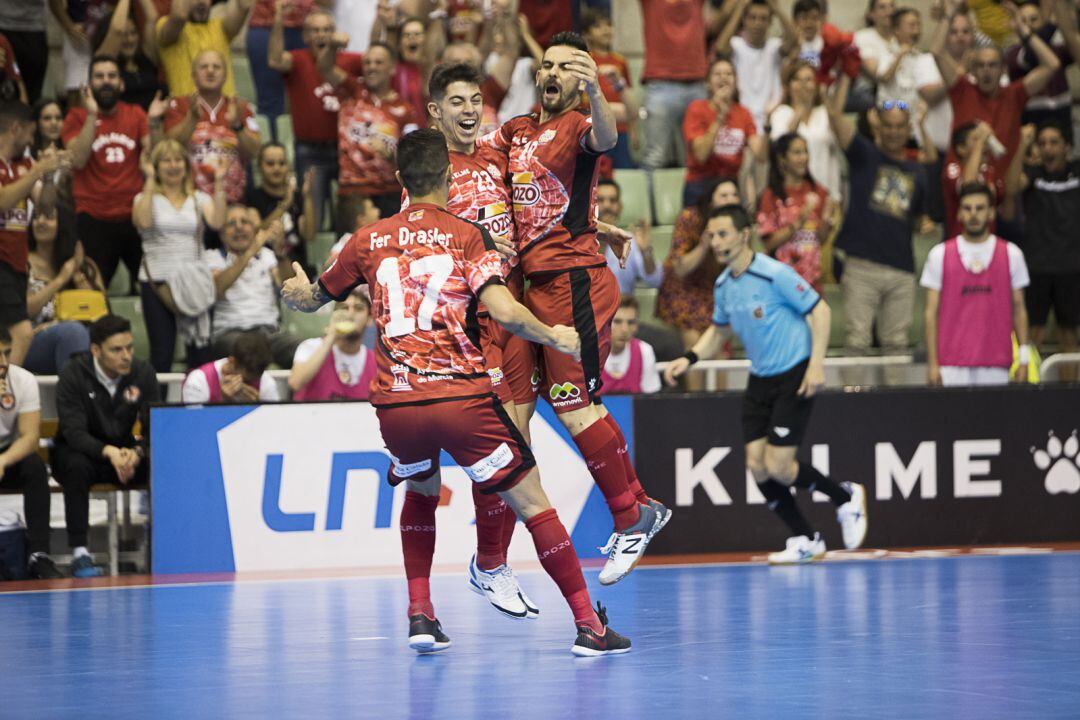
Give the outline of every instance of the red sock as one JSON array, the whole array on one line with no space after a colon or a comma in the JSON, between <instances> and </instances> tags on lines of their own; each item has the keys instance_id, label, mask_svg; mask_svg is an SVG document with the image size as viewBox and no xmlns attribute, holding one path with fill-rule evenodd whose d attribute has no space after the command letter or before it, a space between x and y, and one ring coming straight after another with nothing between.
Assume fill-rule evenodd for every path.
<instances>
[{"instance_id":1,"label":"red sock","mask_svg":"<svg viewBox=\"0 0 1080 720\"><path fill-rule=\"evenodd\" d=\"M619 447L619 454L623 461L629 489L634 495L637 501L642 504L647 504L651 501L639 481L628 450L628 445L617 422L612 414L608 413L604 419L616 437Z\"/></svg>"},{"instance_id":2,"label":"red sock","mask_svg":"<svg viewBox=\"0 0 1080 720\"><path fill-rule=\"evenodd\" d=\"M498 494L485 494L479 491L478 486L473 483L472 490L474 504L476 509L477 563L482 570L491 570L505 563L505 551L503 543L504 526L507 514L513 515L509 508L501 499Z\"/></svg>"},{"instance_id":3,"label":"red sock","mask_svg":"<svg viewBox=\"0 0 1080 720\"><path fill-rule=\"evenodd\" d=\"M409 603L408 613L410 616L422 613L434 619L435 614L431 603L429 581L436 536L435 513L439 500L438 496L426 496L407 490L400 517L400 528L406 575L408 581Z\"/></svg>"},{"instance_id":4,"label":"red sock","mask_svg":"<svg viewBox=\"0 0 1080 720\"><path fill-rule=\"evenodd\" d=\"M619 456L619 442L606 421L598 421L590 425L573 438L579 450L586 461L589 471L605 498L613 517L615 528L620 531L630 527L639 520L639 513L637 500L629 489L624 465Z\"/></svg>"},{"instance_id":5,"label":"red sock","mask_svg":"<svg viewBox=\"0 0 1080 720\"><path fill-rule=\"evenodd\" d=\"M502 562L506 564L508 550L515 530L518 518L512 509L507 504L503 517L503 523L501 543Z\"/></svg>"},{"instance_id":6,"label":"red sock","mask_svg":"<svg viewBox=\"0 0 1080 720\"><path fill-rule=\"evenodd\" d=\"M579 561L571 541L554 508L549 508L526 521L525 525L532 536L538 557L545 570L558 586L571 608L576 625L587 625L600 634L604 630L591 606L591 602Z\"/></svg>"}]
</instances>

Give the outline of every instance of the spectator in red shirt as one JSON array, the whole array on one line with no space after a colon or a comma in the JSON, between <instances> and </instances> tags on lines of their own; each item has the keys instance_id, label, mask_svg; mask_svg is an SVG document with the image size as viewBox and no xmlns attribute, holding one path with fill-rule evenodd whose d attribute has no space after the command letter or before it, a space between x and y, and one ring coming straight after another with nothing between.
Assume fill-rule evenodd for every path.
<instances>
[{"instance_id":1,"label":"spectator in red shirt","mask_svg":"<svg viewBox=\"0 0 1080 720\"><path fill-rule=\"evenodd\" d=\"M151 104L149 114L138 106L120 101L123 88L118 60L107 56L96 56L90 63L90 87L82 90L83 107L71 108L62 127L62 138L71 155L74 168L73 189L79 236L84 245L87 256L98 264L107 288L122 259L132 279L136 277L142 256L141 241L131 219L132 202L143 186L144 179L140 167L140 159L161 137L161 119L167 104L159 98Z\"/></svg>"},{"instance_id":2,"label":"spectator in red shirt","mask_svg":"<svg viewBox=\"0 0 1080 720\"><path fill-rule=\"evenodd\" d=\"M688 151L686 180L683 199L684 207L695 204L710 180L723 176L738 177L743 164L744 149L749 147L755 161L763 162L766 158L767 146L765 139L757 134L756 125L750 111L738 103L737 81L734 67L728 59L717 59L710 66L707 84L710 98L692 101L687 108L683 125L683 134ZM751 175L747 177L744 195L751 198L756 195Z\"/></svg>"},{"instance_id":3,"label":"spectator in red shirt","mask_svg":"<svg viewBox=\"0 0 1080 720\"><path fill-rule=\"evenodd\" d=\"M975 120L984 120L992 127L994 135L1006 148L1006 152L996 160L1000 174L1004 175L1010 161L1019 146L1021 116L1029 98L1043 90L1060 67L1060 61L1053 51L1026 23L1013 9L1013 22L1022 44L1038 58L1039 65L1022 78L1002 87L1001 81L1006 69L1002 50L995 46L977 48L973 54L970 77L944 48L949 28L949 22L940 22L931 43L931 49L948 91L953 110L953 129Z\"/></svg>"},{"instance_id":4,"label":"spectator in red shirt","mask_svg":"<svg viewBox=\"0 0 1080 720\"><path fill-rule=\"evenodd\" d=\"M417 126L411 108L390 85L395 63L394 50L384 43L372 43L363 58L364 70L363 78L352 77L335 64L336 52L348 43L347 37L337 34L317 56L317 65L322 76L334 86L341 105L338 117L338 140L340 176L337 228L338 233L351 232L364 198L370 198L379 209L381 217L388 217L400 211L401 187L396 177L396 148L398 140Z\"/></svg>"},{"instance_id":5,"label":"spectator in red shirt","mask_svg":"<svg viewBox=\"0 0 1080 720\"><path fill-rule=\"evenodd\" d=\"M601 88L616 118L618 137L617 145L608 155L612 160L614 168L632 168L636 166L631 157L631 135L635 132L638 107L630 91L633 84L626 59L622 54L612 51L613 26L609 15L593 10L584 14L582 20L582 30L592 56L598 67Z\"/></svg>"},{"instance_id":6,"label":"spectator in red shirt","mask_svg":"<svg viewBox=\"0 0 1080 720\"><path fill-rule=\"evenodd\" d=\"M197 90L192 96L174 98L170 101L165 121L167 136L187 146L194 171L196 188L208 195L214 195L215 168L221 163L225 164L226 197L230 203L243 201L247 177L247 165L258 153L260 145L260 133L251 107L245 100L226 96L223 91L226 77L225 61L216 50L204 50L197 55L192 65L192 74Z\"/></svg>"},{"instance_id":7,"label":"spectator in red shirt","mask_svg":"<svg viewBox=\"0 0 1080 720\"><path fill-rule=\"evenodd\" d=\"M809 152L806 140L796 133L787 133L778 138L772 145L770 154L769 183L759 199L757 221L759 234L766 250L770 255L793 268L820 293L823 285L821 249L839 220L840 206L831 199L827 189L815 180L809 171Z\"/></svg>"},{"instance_id":8,"label":"spectator in red shirt","mask_svg":"<svg viewBox=\"0 0 1080 720\"><path fill-rule=\"evenodd\" d=\"M324 80L316 66L315 58L328 44L336 31L334 16L324 10L316 9L305 18L303 25L303 48L286 51L282 8L279 4L268 46L268 66L283 75L288 95L295 142L294 146L296 173L305 178L310 167L315 171L311 182L317 227L321 227L324 216L324 205L329 197L331 181L338 178L337 123L340 103L332 85ZM336 56L336 65L349 75L359 75L364 70L360 53L340 52Z\"/></svg>"},{"instance_id":9,"label":"spectator in red shirt","mask_svg":"<svg viewBox=\"0 0 1080 720\"><path fill-rule=\"evenodd\" d=\"M974 183L990 188L994 207L1000 206L1005 196L1004 176L999 174L987 146L994 132L989 124L983 121L965 123L953 130L950 159L945 165L942 178L943 198L946 210L946 239L960 235L964 228L958 217L959 195L962 186ZM995 218L992 213L990 220L990 231L995 232Z\"/></svg>"},{"instance_id":10,"label":"spectator in red shirt","mask_svg":"<svg viewBox=\"0 0 1080 720\"><path fill-rule=\"evenodd\" d=\"M31 193L37 181L55 172L67 159L66 154L49 149L35 162L25 154L33 138L34 126L31 108L17 100L0 103L0 326L8 329L12 337L11 363L21 365L33 338L32 326L27 310L29 236Z\"/></svg>"},{"instance_id":11,"label":"spectator in red shirt","mask_svg":"<svg viewBox=\"0 0 1080 720\"><path fill-rule=\"evenodd\" d=\"M0 100L11 100L15 99L28 103L28 96L11 44L4 35L0 32Z\"/></svg>"},{"instance_id":12,"label":"spectator in red shirt","mask_svg":"<svg viewBox=\"0 0 1080 720\"><path fill-rule=\"evenodd\" d=\"M682 145L680 131L688 105L694 100L705 97L706 91L703 82L707 71L706 50L706 35L717 33L722 17L702 0L640 0L644 22L645 63L642 79L646 89L644 107L646 112L642 164L649 170L682 163L686 149Z\"/></svg>"},{"instance_id":13,"label":"spectator in red shirt","mask_svg":"<svg viewBox=\"0 0 1080 720\"><path fill-rule=\"evenodd\" d=\"M272 134L276 140L276 117L285 113L284 96L284 86L281 75L268 61L270 40L274 25L280 21L283 28L283 50L290 51L302 49L307 43L301 29L310 13L318 8L330 11L333 7L333 0L255 0L247 32L245 45L255 86L257 106L260 113L268 117Z\"/></svg>"},{"instance_id":14,"label":"spectator in red shirt","mask_svg":"<svg viewBox=\"0 0 1080 720\"><path fill-rule=\"evenodd\" d=\"M383 42L396 49L397 59L392 75L391 86L412 109L415 118L425 118L427 98L425 83L439 51L445 43L445 33L441 23L432 25L430 35L428 24L419 18L404 15L402 8L392 4L387 0L380 0L378 14L371 33L371 43Z\"/></svg>"}]
</instances>

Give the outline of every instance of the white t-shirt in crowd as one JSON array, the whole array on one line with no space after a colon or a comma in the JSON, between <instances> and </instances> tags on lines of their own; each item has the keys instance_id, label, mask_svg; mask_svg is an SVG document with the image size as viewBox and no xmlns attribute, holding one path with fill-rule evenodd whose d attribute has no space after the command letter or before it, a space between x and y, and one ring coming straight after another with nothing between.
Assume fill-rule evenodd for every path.
<instances>
[{"instance_id":1,"label":"white t-shirt in crowd","mask_svg":"<svg viewBox=\"0 0 1080 720\"><path fill-rule=\"evenodd\" d=\"M0 383L0 450L5 449L18 439L18 416L26 413L39 412L41 408L39 387L32 373L19 366L9 365L6 380Z\"/></svg>"},{"instance_id":2,"label":"white t-shirt in crowd","mask_svg":"<svg viewBox=\"0 0 1080 720\"><path fill-rule=\"evenodd\" d=\"M946 152L950 144L953 114L950 99L946 94L940 101L930 106L924 122L929 139L939 151ZM922 88L937 85L943 85L944 81L933 55L929 53L920 53L914 67L914 80L916 91Z\"/></svg>"},{"instance_id":3,"label":"white t-shirt in crowd","mask_svg":"<svg viewBox=\"0 0 1080 720\"><path fill-rule=\"evenodd\" d=\"M344 384L352 386L357 384L367 363L375 360L366 346L361 345L359 352L355 354L348 354L343 351L336 344L331 347L334 364L339 378L349 377L349 381ZM294 365L308 360L315 354L323 341L322 338L311 338L300 343L294 354Z\"/></svg>"},{"instance_id":4,"label":"white t-shirt in crowd","mask_svg":"<svg viewBox=\"0 0 1080 720\"><path fill-rule=\"evenodd\" d=\"M883 59L886 54L896 54L899 50L899 45L895 38L886 39L880 35L874 27L865 27L853 33L853 43L858 47L861 58L876 60L878 64L878 73L883 73L888 67L888 60Z\"/></svg>"},{"instance_id":5,"label":"white t-shirt in crowd","mask_svg":"<svg viewBox=\"0 0 1080 720\"><path fill-rule=\"evenodd\" d=\"M980 243L971 243L962 236L957 237L957 247L962 265L970 272L981 272L980 268L987 269L992 263L995 245L990 239L998 239L994 236ZM939 243L930 250L919 282L925 288L940 291L942 287L942 281L945 247L945 243ZM1022 289L1030 284L1029 274L1023 253L1020 248L1011 242L1007 242L1007 247L1010 269L1010 280L1012 289Z\"/></svg>"},{"instance_id":6,"label":"white t-shirt in crowd","mask_svg":"<svg viewBox=\"0 0 1080 720\"><path fill-rule=\"evenodd\" d=\"M367 2L340 1L333 3L333 13L337 29L348 34L349 38L349 43L345 50L352 52L365 52L368 48L372 28L377 16L377 3Z\"/></svg>"},{"instance_id":7,"label":"white t-shirt in crowd","mask_svg":"<svg viewBox=\"0 0 1080 720\"><path fill-rule=\"evenodd\" d=\"M918 84L917 67L920 60L924 55L928 55L933 63L933 56L926 53L913 51L902 58L893 79L887 83L882 80L878 80L877 93L877 100L879 104L886 101L902 101L907 103L910 109L910 114L914 117L919 97L917 91ZM882 65L879 71L882 74L891 67L899 51L895 53L889 52L882 56Z\"/></svg>"},{"instance_id":8,"label":"white t-shirt in crowd","mask_svg":"<svg viewBox=\"0 0 1080 720\"><path fill-rule=\"evenodd\" d=\"M821 53L824 47L824 42L823 37L819 34L813 40L800 42L799 60L806 62L818 69L821 64Z\"/></svg>"},{"instance_id":9,"label":"white t-shirt in crowd","mask_svg":"<svg viewBox=\"0 0 1080 720\"><path fill-rule=\"evenodd\" d=\"M161 193L155 193L151 201L152 227L140 231L145 263L139 268L138 280L147 281L147 268L155 281L163 282L180 267L197 261L202 251L204 225L202 217L202 208L211 201L210 195L196 190L178 209Z\"/></svg>"},{"instance_id":10,"label":"white t-shirt in crowd","mask_svg":"<svg viewBox=\"0 0 1080 720\"><path fill-rule=\"evenodd\" d=\"M656 365L655 351L648 342L640 341L641 356L642 362L641 389L643 393L657 393L661 388L660 380ZM617 354L611 351L605 364L605 372L614 377L623 377L629 369L630 357L630 343L628 343L622 352Z\"/></svg>"},{"instance_id":11,"label":"white t-shirt in crowd","mask_svg":"<svg viewBox=\"0 0 1080 720\"><path fill-rule=\"evenodd\" d=\"M229 330L246 329L265 326L278 327L280 317L277 288L273 278L273 271L278 263L273 251L264 247L254 256L234 283L214 305L212 334L216 336ZM238 256L228 251L226 255L224 249L207 252L203 260L212 272L220 272L238 260Z\"/></svg>"},{"instance_id":12,"label":"white t-shirt in crowd","mask_svg":"<svg viewBox=\"0 0 1080 720\"><path fill-rule=\"evenodd\" d=\"M781 66L783 58L781 53L782 39L775 37L769 37L761 48L752 47L743 37L736 36L731 39L732 62L737 74L740 104L747 108L753 117L759 133L763 133L766 114L768 110L781 100L783 93L781 78Z\"/></svg>"},{"instance_id":13,"label":"white t-shirt in crowd","mask_svg":"<svg viewBox=\"0 0 1080 720\"><path fill-rule=\"evenodd\" d=\"M181 387L181 401L185 403L205 403L210 401L210 390L208 380L202 368L197 368L188 374ZM259 395L259 400L263 402L277 402L281 400L276 381L272 378L268 372L264 372L260 378ZM227 358L216 360L214 366L220 380L221 367L227 362Z\"/></svg>"},{"instance_id":14,"label":"white t-shirt in crowd","mask_svg":"<svg viewBox=\"0 0 1080 720\"><path fill-rule=\"evenodd\" d=\"M840 200L843 196L844 186L842 175L842 154L829 121L827 109L820 104L811 111L808 122L800 123L796 132L806 140L809 153L809 170L814 179L823 185L834 199ZM790 132L790 126L795 116L795 111L790 105L781 105L770 114L771 139L774 140Z\"/></svg>"}]
</instances>

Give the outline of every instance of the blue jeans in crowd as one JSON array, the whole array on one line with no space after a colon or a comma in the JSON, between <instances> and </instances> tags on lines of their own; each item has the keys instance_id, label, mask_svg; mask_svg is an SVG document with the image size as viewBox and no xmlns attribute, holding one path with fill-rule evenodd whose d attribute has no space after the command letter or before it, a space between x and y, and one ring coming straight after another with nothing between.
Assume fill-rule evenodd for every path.
<instances>
[{"instance_id":1,"label":"blue jeans in crowd","mask_svg":"<svg viewBox=\"0 0 1080 720\"><path fill-rule=\"evenodd\" d=\"M687 107L691 101L706 97L703 82L679 82L654 80L646 83L644 134L644 147L642 155L642 165L649 170L684 164L685 151L682 133L683 118Z\"/></svg>"},{"instance_id":2,"label":"blue jeans in crowd","mask_svg":"<svg viewBox=\"0 0 1080 720\"><path fill-rule=\"evenodd\" d=\"M90 350L90 339L88 329L82 323L74 321L65 321L56 323L35 334L23 364L25 369L36 375L56 375L65 367L72 354Z\"/></svg>"},{"instance_id":3,"label":"blue jeans in crowd","mask_svg":"<svg viewBox=\"0 0 1080 720\"><path fill-rule=\"evenodd\" d=\"M330 182L338 178L338 150L336 142L322 143L311 143L297 140L295 144L295 173L301 180L309 167L314 167L315 171L312 186L312 193L318 230L323 228L325 219L324 210L326 202L330 195Z\"/></svg>"},{"instance_id":4,"label":"blue jeans in crowd","mask_svg":"<svg viewBox=\"0 0 1080 720\"><path fill-rule=\"evenodd\" d=\"M263 138L263 142L276 138L276 129L275 118L285 113L285 95L283 77L279 72L269 67L267 63L270 28L250 27L246 39L246 49L257 97L256 112L269 118L272 138ZM302 38L302 31L298 28L285 28L284 32L285 48L288 51L305 48Z\"/></svg>"}]
</instances>

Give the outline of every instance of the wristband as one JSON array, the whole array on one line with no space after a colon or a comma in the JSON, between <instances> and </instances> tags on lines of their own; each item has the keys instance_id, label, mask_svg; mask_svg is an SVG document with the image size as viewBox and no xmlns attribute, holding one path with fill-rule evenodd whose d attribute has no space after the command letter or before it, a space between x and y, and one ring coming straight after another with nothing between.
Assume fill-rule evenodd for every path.
<instances>
[{"instance_id":1,"label":"wristband","mask_svg":"<svg viewBox=\"0 0 1080 720\"><path fill-rule=\"evenodd\" d=\"M688 350L682 357L687 359L690 365L696 364L699 360L699 356L692 350Z\"/></svg>"},{"instance_id":2,"label":"wristband","mask_svg":"<svg viewBox=\"0 0 1080 720\"><path fill-rule=\"evenodd\" d=\"M1019 365L1026 365L1030 363L1030 356L1031 350L1030 345L1024 344L1026 345L1020 345L1018 349L1018 355L1017 360Z\"/></svg>"}]
</instances>

